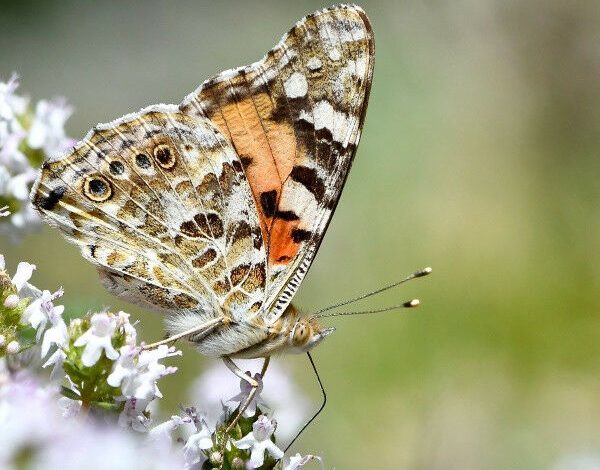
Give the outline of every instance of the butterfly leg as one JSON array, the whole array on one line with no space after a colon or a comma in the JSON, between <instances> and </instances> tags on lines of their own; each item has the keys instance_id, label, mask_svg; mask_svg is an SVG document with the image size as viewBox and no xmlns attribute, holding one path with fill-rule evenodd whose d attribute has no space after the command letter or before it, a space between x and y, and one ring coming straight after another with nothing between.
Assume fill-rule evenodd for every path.
<instances>
[{"instance_id":1,"label":"butterfly leg","mask_svg":"<svg viewBox=\"0 0 600 470\"><path fill-rule=\"evenodd\" d=\"M206 333L223 322L223 318L216 318L203 324L193 328L171 336L163 340L153 343L147 345L145 344L141 347L144 349L152 349L164 344L169 344L178 340L185 337L189 337L197 335L202 333Z\"/></svg>"},{"instance_id":2,"label":"butterfly leg","mask_svg":"<svg viewBox=\"0 0 600 470\"><path fill-rule=\"evenodd\" d=\"M241 370L235 364L229 357L224 357L223 360L229 369L242 379L248 382L252 387L248 395L248 396L240 406L236 417L229 425L226 430L228 434L235 426L247 408L255 397L259 384L259 382ZM270 357L266 357L264 360L260 375L260 380L264 377L270 361Z\"/></svg>"}]
</instances>

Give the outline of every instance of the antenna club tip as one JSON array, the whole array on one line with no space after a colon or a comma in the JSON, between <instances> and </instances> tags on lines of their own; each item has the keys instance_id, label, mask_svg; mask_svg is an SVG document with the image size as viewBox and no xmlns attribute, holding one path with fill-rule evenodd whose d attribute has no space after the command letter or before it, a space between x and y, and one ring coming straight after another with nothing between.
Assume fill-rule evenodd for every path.
<instances>
[{"instance_id":1,"label":"antenna club tip","mask_svg":"<svg viewBox=\"0 0 600 470\"><path fill-rule=\"evenodd\" d=\"M420 277L428 275L432 273L432 268L430 267L426 267L421 270L415 273L415 277Z\"/></svg>"},{"instance_id":2,"label":"antenna club tip","mask_svg":"<svg viewBox=\"0 0 600 470\"><path fill-rule=\"evenodd\" d=\"M412 308L416 307L420 305L420 303L419 299L413 299L409 301L404 303L403 306L407 308Z\"/></svg>"}]
</instances>

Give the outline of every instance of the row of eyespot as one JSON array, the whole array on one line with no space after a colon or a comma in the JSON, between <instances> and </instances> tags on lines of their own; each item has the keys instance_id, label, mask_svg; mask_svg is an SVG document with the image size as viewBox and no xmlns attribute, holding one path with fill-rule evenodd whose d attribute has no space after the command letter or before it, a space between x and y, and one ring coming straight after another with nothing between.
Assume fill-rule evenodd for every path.
<instances>
[{"instance_id":1,"label":"row of eyespot","mask_svg":"<svg viewBox=\"0 0 600 470\"><path fill-rule=\"evenodd\" d=\"M84 194L91 200L97 202L102 202L108 200L112 195L112 188L110 182L100 175L87 176L84 185ZM164 144L160 144L155 147L153 153L155 160L161 168L168 170L174 167L176 162L176 158L170 147ZM143 169L148 169L151 165L150 159L145 153L140 153L135 156L135 162L137 166ZM117 176L123 174L125 170L123 163L117 160L112 160L109 165L109 172Z\"/></svg>"}]
</instances>

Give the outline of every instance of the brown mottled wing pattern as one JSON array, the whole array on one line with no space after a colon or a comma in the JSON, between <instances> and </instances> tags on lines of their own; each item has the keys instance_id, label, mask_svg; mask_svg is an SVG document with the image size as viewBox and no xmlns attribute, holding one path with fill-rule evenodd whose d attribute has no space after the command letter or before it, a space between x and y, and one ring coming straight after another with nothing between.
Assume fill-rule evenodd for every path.
<instances>
[{"instance_id":1,"label":"brown mottled wing pattern","mask_svg":"<svg viewBox=\"0 0 600 470\"><path fill-rule=\"evenodd\" d=\"M227 71L206 82L184 100L180 107L183 113L210 119L222 133L230 139L241 160L256 203L262 234L267 246L267 289L263 312L269 322L276 320L287 306L309 267L321 241L336 205L356 151L365 114L373 72L374 50L373 34L365 13L357 6L341 5L314 13L301 20L262 60L251 65Z\"/></svg>"},{"instance_id":2,"label":"brown mottled wing pattern","mask_svg":"<svg viewBox=\"0 0 600 470\"><path fill-rule=\"evenodd\" d=\"M181 113L176 106L159 105L151 107L108 124L96 126L67 156L45 163L32 194L33 203L46 221L62 230L68 239L80 246L83 256L97 265L104 283L111 291L132 301L176 314L194 313L198 325L205 319L225 315L241 320L251 311L258 311L262 305L266 277L265 250L251 192L238 157L231 144L209 121Z\"/></svg>"}]
</instances>

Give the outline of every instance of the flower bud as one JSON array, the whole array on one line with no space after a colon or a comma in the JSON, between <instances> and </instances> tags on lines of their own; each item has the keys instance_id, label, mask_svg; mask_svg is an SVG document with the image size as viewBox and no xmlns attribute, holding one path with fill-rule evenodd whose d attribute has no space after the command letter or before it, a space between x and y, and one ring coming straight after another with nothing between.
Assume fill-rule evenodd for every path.
<instances>
[{"instance_id":1,"label":"flower bud","mask_svg":"<svg viewBox=\"0 0 600 470\"><path fill-rule=\"evenodd\" d=\"M235 470L245 470L246 467L244 461L239 457L235 457L232 461L232 469Z\"/></svg>"},{"instance_id":2,"label":"flower bud","mask_svg":"<svg viewBox=\"0 0 600 470\"><path fill-rule=\"evenodd\" d=\"M6 347L6 352L9 354L15 354L19 352L20 348L20 347L19 343L15 340L12 340Z\"/></svg>"},{"instance_id":3,"label":"flower bud","mask_svg":"<svg viewBox=\"0 0 600 470\"><path fill-rule=\"evenodd\" d=\"M10 294L5 300L3 305L7 308L11 309L15 308L18 304L20 300L17 294Z\"/></svg>"},{"instance_id":4,"label":"flower bud","mask_svg":"<svg viewBox=\"0 0 600 470\"><path fill-rule=\"evenodd\" d=\"M210 454L210 458L209 458L211 463L216 465L221 463L222 461L222 456L220 452L216 451L215 451Z\"/></svg>"},{"instance_id":5,"label":"flower bud","mask_svg":"<svg viewBox=\"0 0 600 470\"><path fill-rule=\"evenodd\" d=\"M5 336L0 334L0 347L4 346L6 342L6 338Z\"/></svg>"}]
</instances>

